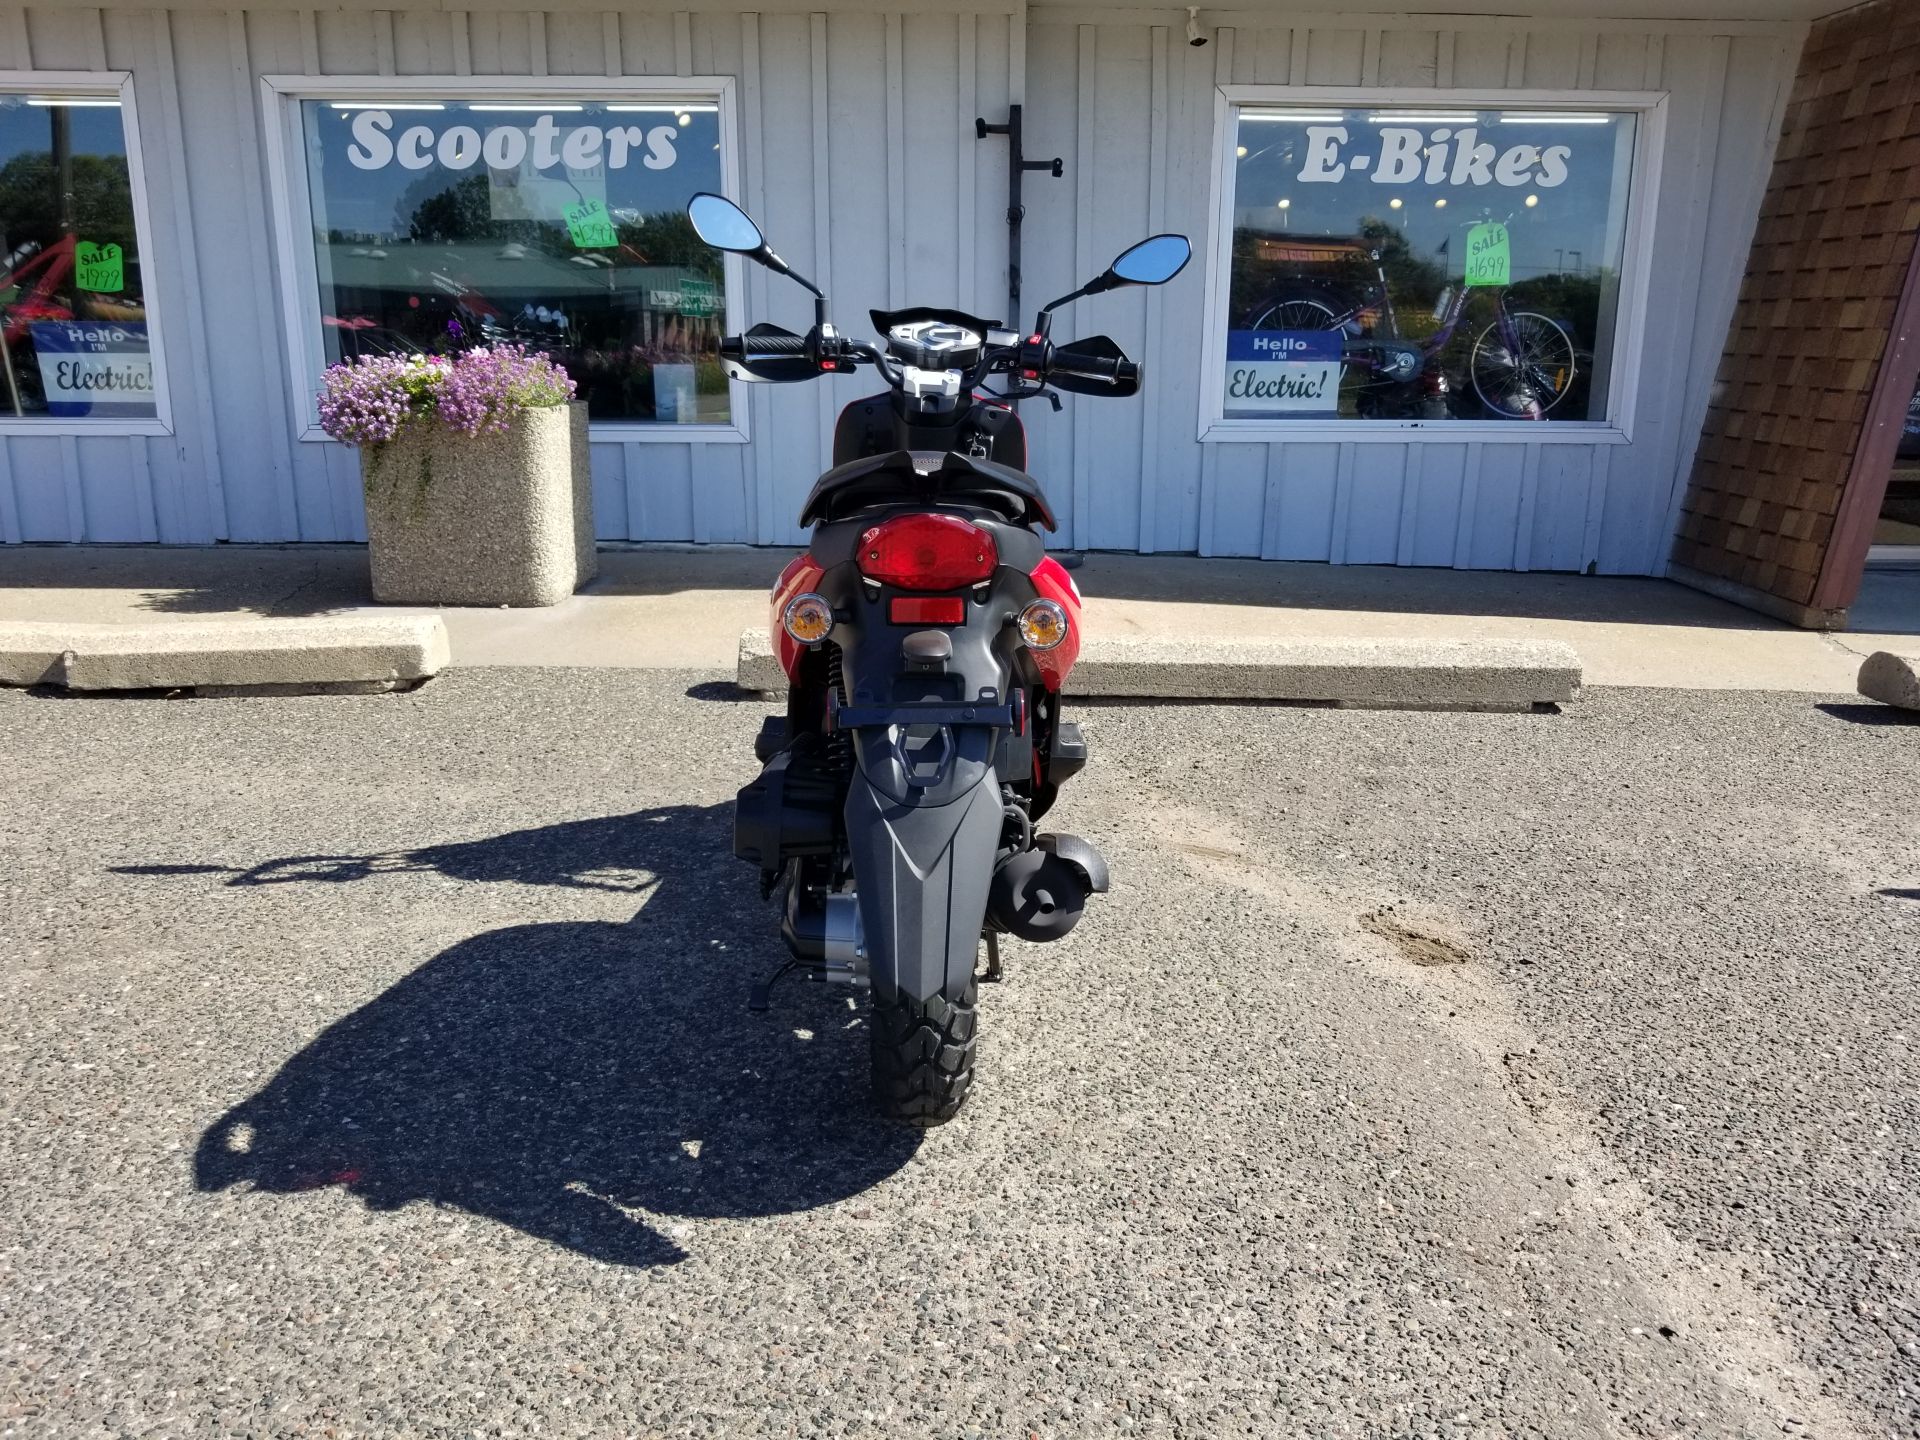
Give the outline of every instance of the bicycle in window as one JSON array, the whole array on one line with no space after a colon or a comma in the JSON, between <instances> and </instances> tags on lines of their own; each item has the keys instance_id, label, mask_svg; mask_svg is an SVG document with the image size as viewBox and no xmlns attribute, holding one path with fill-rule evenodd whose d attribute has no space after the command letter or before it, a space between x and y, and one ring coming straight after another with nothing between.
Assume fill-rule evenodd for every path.
<instances>
[{"instance_id":1,"label":"bicycle in window","mask_svg":"<svg viewBox=\"0 0 1920 1440\"><path fill-rule=\"evenodd\" d=\"M1376 278L1353 290L1302 273L1290 276L1247 310L1237 329L1280 331L1337 331L1342 333L1343 382L1356 388L1355 409L1364 418L1446 419L1453 415L1453 384L1437 361L1458 336L1476 291L1491 292L1496 314L1473 338L1465 375L1485 409L1506 420L1544 420L1566 400L1580 371L1580 356L1569 330L1549 315L1518 307L1510 285L1479 286L1449 284L1435 308L1436 330L1423 340L1404 336L1380 248L1365 251Z\"/></svg>"}]
</instances>

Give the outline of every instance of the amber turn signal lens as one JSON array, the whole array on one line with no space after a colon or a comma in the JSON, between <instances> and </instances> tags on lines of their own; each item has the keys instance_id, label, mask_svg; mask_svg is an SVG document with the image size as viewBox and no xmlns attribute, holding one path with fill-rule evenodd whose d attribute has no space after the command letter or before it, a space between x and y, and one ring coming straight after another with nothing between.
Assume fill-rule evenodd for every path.
<instances>
[{"instance_id":1,"label":"amber turn signal lens","mask_svg":"<svg viewBox=\"0 0 1920 1440\"><path fill-rule=\"evenodd\" d=\"M833 628L834 620L832 608L825 598L817 593L807 592L795 597L785 608L782 621L784 629L791 638L800 644L811 645L824 640Z\"/></svg>"},{"instance_id":2,"label":"amber turn signal lens","mask_svg":"<svg viewBox=\"0 0 1920 1440\"><path fill-rule=\"evenodd\" d=\"M1048 599L1039 599L1029 603L1019 614L1018 625L1023 639L1029 647L1038 650L1050 650L1058 646L1067 636L1069 625L1067 614L1059 603Z\"/></svg>"}]
</instances>

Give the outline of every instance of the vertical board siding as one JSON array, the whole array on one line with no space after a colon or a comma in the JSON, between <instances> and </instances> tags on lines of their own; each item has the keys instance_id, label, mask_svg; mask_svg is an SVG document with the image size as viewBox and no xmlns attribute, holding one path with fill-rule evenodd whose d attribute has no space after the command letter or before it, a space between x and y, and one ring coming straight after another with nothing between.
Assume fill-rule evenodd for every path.
<instances>
[{"instance_id":1,"label":"vertical board siding","mask_svg":"<svg viewBox=\"0 0 1920 1440\"><path fill-rule=\"evenodd\" d=\"M1413 491L1411 534L1404 538L1401 563L1417 566L1443 567L1453 565L1469 451L1466 445L1429 443L1418 446L1419 464Z\"/></svg>"},{"instance_id":2,"label":"vertical board siding","mask_svg":"<svg viewBox=\"0 0 1920 1440\"><path fill-rule=\"evenodd\" d=\"M1198 377L1206 364L1196 275L1172 285L1144 400L1163 439L1158 471L1143 477L1153 496L1110 481L1111 457L1128 429L1100 418L1035 451L1047 474L1097 475L1075 530L1096 545L1131 549L1125 534L1134 509L1153 515L1153 548L1321 561L1654 573L1663 569L1669 506L1699 424L1738 280L1737 266L1714 267L1711 256L1743 252L1772 139L1771 106L1791 66L1794 44L1775 35L1726 38L1699 30L1662 36L1576 26L1438 29L1427 26L1221 28L1209 52L1182 47L1169 66L1167 224L1203 240L1211 226L1205 191L1214 156L1214 86L1233 83L1671 91L1655 251L1640 369L1620 374L1637 404L1631 445L1554 442L1300 444L1237 441L1194 444ZM1036 25L1033 68L1058 88L1043 104L1065 131L1086 115L1117 142L1131 122L1074 92L1075 85L1130 85L1136 106L1147 92L1107 56L1140 54L1145 25L1092 26L1097 65L1083 68L1069 26ZM1105 165L1077 203L1049 204L1039 223L1051 228L1070 211L1076 237L1116 238L1111 228L1138 203L1139 171ZM1030 201L1030 228L1042 211Z\"/></svg>"},{"instance_id":3,"label":"vertical board siding","mask_svg":"<svg viewBox=\"0 0 1920 1440\"><path fill-rule=\"evenodd\" d=\"M1139 400L1024 406L1032 460L1074 545L1361 563L1658 572L1738 284L1738 266L1714 258L1745 253L1773 141L1771 120L1798 49L1790 34L1633 31L1573 24L1445 29L1441 18L1219 28L1209 48L1185 46L1177 21L1129 11L1112 23L902 7L891 13L631 10L341 9L317 5L268 11L131 11L108 7L0 7L0 66L133 71L147 171L150 267L170 383L173 436L16 436L0 441L0 540L357 540L365 537L356 458L349 449L292 438L299 406L277 338L281 279L269 241L257 81L260 73L610 76L691 73L735 76L742 167L737 188L783 253L828 288L842 329L864 334L866 310L902 302L948 304L1025 325L1040 302L1074 288L1133 238L1168 228L1206 239L1219 83L1666 90L1672 95L1647 319L1633 444L1196 442L1204 347L1201 261L1166 290L1094 296L1060 315L1059 336L1107 333L1147 364ZM595 440L592 455L598 529L606 539L791 543L799 501L826 460L836 411L875 384L843 376L808 387L736 387L752 443ZM1067 177L1027 176L1023 315L1006 312L1005 140L973 140L973 118L1004 119L1018 64L1027 78L1027 154L1067 160ZM810 301L798 287L745 267L744 314L797 329L811 323Z\"/></svg>"},{"instance_id":4,"label":"vertical board siding","mask_svg":"<svg viewBox=\"0 0 1920 1440\"><path fill-rule=\"evenodd\" d=\"M1153 39L1148 27L1127 27L1121 34L1110 36L1100 50L1094 72L1098 86L1090 148L1096 208L1080 270L1087 278L1105 266L1125 246L1150 233L1152 176L1149 172ZM1096 549L1132 550L1138 547L1143 435L1140 404L1094 400L1076 405L1076 433L1090 438L1087 448L1076 454L1076 480L1085 479L1084 543ZM1130 356L1145 354L1148 290L1129 288L1079 301L1065 314L1066 336L1108 334Z\"/></svg>"},{"instance_id":5,"label":"vertical board siding","mask_svg":"<svg viewBox=\"0 0 1920 1440\"><path fill-rule=\"evenodd\" d=\"M71 531L67 507L69 493L79 484L79 477L67 474L58 437L17 436L8 438L8 449L20 538L25 541L60 541L84 538Z\"/></svg>"},{"instance_id":6,"label":"vertical board siding","mask_svg":"<svg viewBox=\"0 0 1920 1440\"><path fill-rule=\"evenodd\" d=\"M1388 86L1429 87L1438 85L1439 33L1430 31L1389 31L1382 35L1377 68L1377 83Z\"/></svg>"},{"instance_id":7,"label":"vertical board siding","mask_svg":"<svg viewBox=\"0 0 1920 1440\"><path fill-rule=\"evenodd\" d=\"M467 35L471 72L478 75L523 74L531 73L532 46L530 40L531 20L527 15L508 12L463 12Z\"/></svg>"},{"instance_id":8,"label":"vertical board siding","mask_svg":"<svg viewBox=\"0 0 1920 1440\"><path fill-rule=\"evenodd\" d=\"M14 437L0 444L0 540L363 540L357 458L344 447L293 439L296 397L277 343L280 278L268 236L256 79L262 74L603 75L723 74L737 76L743 193L795 264L830 283L835 318L851 333L865 333L865 311L900 300L1005 309L1004 142L972 140L974 114L1005 118L1012 22L1006 14L820 15L821 56L815 64L813 17L720 12L331 9L128 13L46 7L0 13L0 62L15 68L133 70L148 164L151 271L164 326L176 435L130 443L126 437ZM798 387L739 387L755 444L596 441L591 450L598 530L603 539L794 542L799 502L826 461L838 407L872 388L871 376ZM748 317L804 329L812 309L799 288L747 271ZM1138 457L1128 454L1129 506L1137 514ZM891 96L903 129L891 139L882 123ZM168 47L149 40L154 24L167 27ZM220 456L247 458L223 478ZM206 242L211 216L219 220L220 245Z\"/></svg>"},{"instance_id":9,"label":"vertical board siding","mask_svg":"<svg viewBox=\"0 0 1920 1440\"><path fill-rule=\"evenodd\" d=\"M1365 83L1363 63L1366 49L1366 32L1358 30L1336 30L1316 29L1308 33L1305 83L1312 85L1359 85Z\"/></svg>"}]
</instances>

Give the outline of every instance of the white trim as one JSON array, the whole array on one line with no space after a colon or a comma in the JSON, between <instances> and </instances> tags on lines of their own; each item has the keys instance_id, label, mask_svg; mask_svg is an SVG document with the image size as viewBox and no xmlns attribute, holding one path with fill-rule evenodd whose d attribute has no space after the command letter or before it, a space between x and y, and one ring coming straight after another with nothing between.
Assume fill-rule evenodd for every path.
<instances>
[{"instance_id":1,"label":"white trim","mask_svg":"<svg viewBox=\"0 0 1920 1440\"><path fill-rule=\"evenodd\" d=\"M67 94L79 97L115 97L119 103L136 243L141 260L142 303L154 384L152 417L77 417L0 415L0 436L63 435L171 436L174 432L159 298L149 292L148 280L157 268L158 251L154 248L132 72L104 71L0 70L0 94Z\"/></svg>"},{"instance_id":2,"label":"white trim","mask_svg":"<svg viewBox=\"0 0 1920 1440\"><path fill-rule=\"evenodd\" d=\"M1668 92L1307 86L1230 84L1216 86L1213 168L1209 195L1206 294L1197 438L1201 443L1400 443L1431 438L1443 443L1630 444L1634 436L1662 163L1665 151ZM1245 105L1347 108L1383 105L1446 105L1458 110L1505 109L1632 112L1637 116L1621 265L1616 340L1607 390L1608 417L1599 421L1519 422L1231 419L1224 418L1224 367L1215 360L1225 352L1231 261L1237 108Z\"/></svg>"},{"instance_id":3,"label":"white trim","mask_svg":"<svg viewBox=\"0 0 1920 1440\"><path fill-rule=\"evenodd\" d=\"M297 104L306 100L349 100L372 96L409 100L485 98L534 101L574 96L614 102L668 96L716 107L720 134L722 190L736 193L741 176L734 78L729 76L610 76L382 75L332 76L261 75L259 82L265 124L269 198L289 377L305 393L293 395L294 437L301 442L333 443L319 428L315 399L326 362L316 307L307 302L318 290L312 245L297 242L306 229L308 179ZM729 382L730 421L723 424L677 424L627 421L597 422L590 427L591 443L747 443L750 438L745 385ZM743 261L730 253L724 260L727 331L745 330Z\"/></svg>"},{"instance_id":4,"label":"white trim","mask_svg":"<svg viewBox=\"0 0 1920 1440\"><path fill-rule=\"evenodd\" d=\"M1510 423L1436 420L1388 421L1384 420L1300 421L1241 419L1218 419L1202 424L1196 439L1206 444L1331 444L1409 443L1416 440L1443 443L1627 445L1634 442L1631 435L1615 425L1602 422L1555 422L1548 424L1516 420Z\"/></svg>"},{"instance_id":5,"label":"white trim","mask_svg":"<svg viewBox=\"0 0 1920 1440\"><path fill-rule=\"evenodd\" d=\"M1573 15L1541 13L1540 0L1523 0L1464 14L1417 5L1395 10L1299 10L1290 6L1201 8L1200 24L1213 29L1323 31L1435 32L1526 32L1581 35L1780 36L1792 39L1804 35L1813 19L1836 8L1845 8L1844 0L1828 0L1806 5L1809 16L1768 19L1722 18L1648 18L1616 14ZM1176 23L1178 7L1088 3L1084 0L1032 0L1027 11L1033 25L1073 25L1146 26Z\"/></svg>"}]
</instances>

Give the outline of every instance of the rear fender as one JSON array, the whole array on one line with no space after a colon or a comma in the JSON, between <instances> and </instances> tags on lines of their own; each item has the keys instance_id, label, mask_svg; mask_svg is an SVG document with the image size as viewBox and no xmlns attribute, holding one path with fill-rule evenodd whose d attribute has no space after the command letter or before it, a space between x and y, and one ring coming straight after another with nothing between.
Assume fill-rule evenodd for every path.
<instances>
[{"instance_id":1,"label":"rear fender","mask_svg":"<svg viewBox=\"0 0 1920 1440\"><path fill-rule=\"evenodd\" d=\"M1003 825L997 785L989 769L978 784L942 805L907 805L877 789L862 773L850 786L845 813L847 840L855 874L868 971L877 1002L885 1005L902 992L921 1002L942 992L957 993L973 972L985 919L988 896Z\"/></svg>"},{"instance_id":2,"label":"rear fender","mask_svg":"<svg viewBox=\"0 0 1920 1440\"><path fill-rule=\"evenodd\" d=\"M845 832L859 900L868 972L877 998L884 1004L903 992L920 1001L964 985L974 969L1004 825L997 757L1013 711L1013 654L1019 642L1007 623L1016 600L1006 589L1027 583L1020 571L1001 568L988 603L966 596L967 621L932 634L887 622L890 586L871 598L862 593L854 566L828 570L827 591L844 600L845 620L835 634L843 649L848 708L834 712L851 730L856 763L844 809ZM950 650L946 659L927 666L902 648L916 632Z\"/></svg>"}]
</instances>

